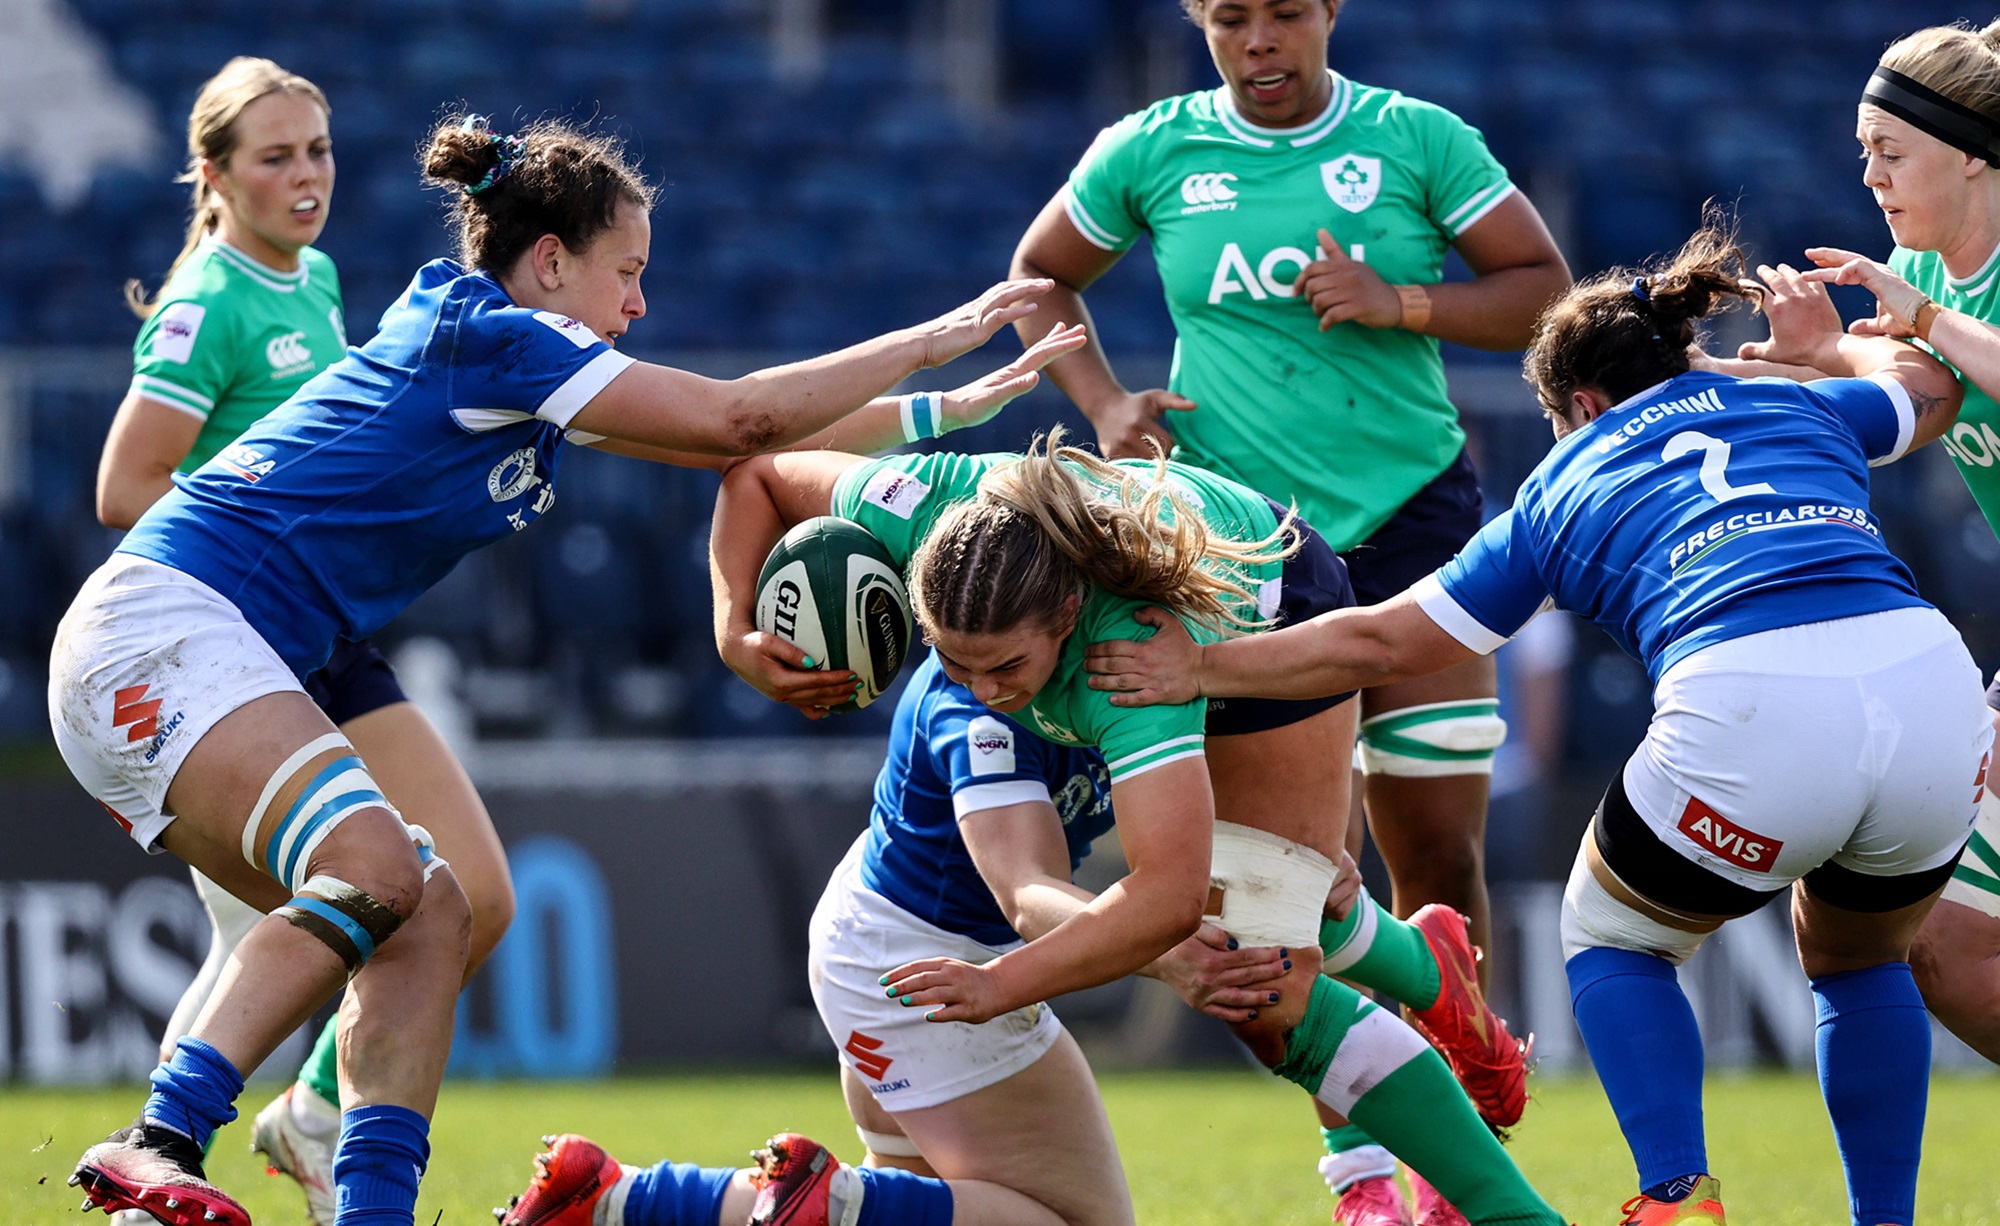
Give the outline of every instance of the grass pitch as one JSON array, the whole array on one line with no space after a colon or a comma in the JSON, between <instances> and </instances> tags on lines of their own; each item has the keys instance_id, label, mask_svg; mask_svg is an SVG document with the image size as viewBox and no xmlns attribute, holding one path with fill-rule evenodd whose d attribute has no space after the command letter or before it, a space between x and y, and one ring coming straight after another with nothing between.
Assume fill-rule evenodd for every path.
<instances>
[{"instance_id":1,"label":"grass pitch","mask_svg":"<svg viewBox=\"0 0 2000 1226\"><path fill-rule=\"evenodd\" d=\"M860 1151L830 1071L822 1076L723 1076L632 1078L592 1084L456 1084L448 1085L433 1133L434 1154L416 1221L466 1226L490 1222L490 1208L524 1187L540 1133L585 1131L630 1163L667 1158L735 1166L773 1130L803 1131L827 1142L845 1160ZM1325 1224L1331 1203L1314 1169L1320 1148L1313 1118L1302 1093L1246 1071L1107 1075L1101 1079L1142 1222L1167 1226ZM1711 1162L1723 1180L1731 1219L1749 1226L1827 1226L1848 1221L1845 1196L1826 1115L1809 1076L1762 1075L1711 1079L1707 1096ZM10 1088L0 1093L0 1223L74 1222L80 1196L62 1184L80 1150L131 1118L141 1100L138 1086L102 1091L48 1091ZM1633 1192L1633 1169L1607 1105L1593 1080L1535 1079L1535 1100L1511 1148L1539 1190L1576 1222L1601 1226L1618 1220L1617 1205ZM2000 1080L1941 1077L1933 1083L1919 1214L1930 1226L2000 1226ZM290 1226L305 1221L300 1197L287 1182L267 1177L248 1151L248 1119L272 1088L262 1083L244 1095L245 1117L219 1134L210 1173L242 1200L260 1226Z\"/></svg>"}]
</instances>

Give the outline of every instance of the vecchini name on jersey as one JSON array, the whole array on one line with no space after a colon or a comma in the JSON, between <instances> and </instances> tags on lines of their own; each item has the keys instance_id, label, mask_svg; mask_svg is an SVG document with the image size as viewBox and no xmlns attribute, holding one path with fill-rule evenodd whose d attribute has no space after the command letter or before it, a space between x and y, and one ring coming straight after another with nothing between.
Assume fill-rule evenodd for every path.
<instances>
[{"instance_id":1,"label":"vecchini name on jersey","mask_svg":"<svg viewBox=\"0 0 2000 1226\"><path fill-rule=\"evenodd\" d=\"M1767 630L1906 607L1926 607L1905 565L1889 552L1868 509L1868 467L1902 457L1915 433L1914 411L1905 390L1891 378L1827 379L1805 384L1692 372L1644 391L1563 438L1522 485L1511 510L1492 520L1454 559L1415 589L1424 610L1465 646L1492 652L1548 602L1600 624L1657 679L1679 659L1702 647Z\"/></svg>"}]
</instances>

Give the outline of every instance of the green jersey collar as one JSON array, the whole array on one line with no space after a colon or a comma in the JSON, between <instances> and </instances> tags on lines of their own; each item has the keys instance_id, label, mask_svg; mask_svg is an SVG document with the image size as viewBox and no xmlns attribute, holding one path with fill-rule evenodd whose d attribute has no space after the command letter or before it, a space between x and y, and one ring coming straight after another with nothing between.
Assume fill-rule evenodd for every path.
<instances>
[{"instance_id":1,"label":"green jersey collar","mask_svg":"<svg viewBox=\"0 0 2000 1226\"><path fill-rule=\"evenodd\" d=\"M1944 271L1946 283L1954 290L1969 298L1977 297L1991 287L1996 270L2000 270L2000 243L1994 249L1976 271L1963 279L1951 276L1948 270L1944 269L1941 254L1939 258L1940 271Z\"/></svg>"},{"instance_id":2,"label":"green jersey collar","mask_svg":"<svg viewBox=\"0 0 2000 1226\"><path fill-rule=\"evenodd\" d=\"M309 264L302 248L298 270L284 272L271 268L222 240L211 236L201 240L200 248L220 258L230 266L266 288L285 293L294 292L309 282Z\"/></svg>"},{"instance_id":3,"label":"green jersey collar","mask_svg":"<svg viewBox=\"0 0 2000 1226\"><path fill-rule=\"evenodd\" d=\"M1330 69L1327 74L1332 87L1327 106L1319 117L1300 128L1268 128L1251 123L1237 111L1228 85L1221 86L1215 92L1215 111L1223 126L1241 142L1259 148L1274 148L1281 144L1296 149L1316 144L1337 129L1352 107L1354 84Z\"/></svg>"}]
</instances>

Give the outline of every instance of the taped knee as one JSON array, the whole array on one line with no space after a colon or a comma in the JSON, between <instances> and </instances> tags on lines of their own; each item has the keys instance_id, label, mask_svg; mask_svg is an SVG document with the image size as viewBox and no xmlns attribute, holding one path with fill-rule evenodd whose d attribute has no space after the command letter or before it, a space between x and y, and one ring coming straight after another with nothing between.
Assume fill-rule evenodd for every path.
<instances>
[{"instance_id":1,"label":"taped knee","mask_svg":"<svg viewBox=\"0 0 2000 1226\"><path fill-rule=\"evenodd\" d=\"M360 970L404 922L404 916L358 887L327 874L308 879L300 893L274 913L294 926L318 938L341 958L350 975Z\"/></svg>"},{"instance_id":2,"label":"taped knee","mask_svg":"<svg viewBox=\"0 0 2000 1226\"><path fill-rule=\"evenodd\" d=\"M271 775L242 831L241 847L245 860L297 893L303 893L313 852L342 822L365 808L382 808L395 813L346 738L336 733L320 737L297 750Z\"/></svg>"},{"instance_id":3,"label":"taped knee","mask_svg":"<svg viewBox=\"0 0 2000 1226\"><path fill-rule=\"evenodd\" d=\"M1492 774L1494 752L1506 740L1507 724L1498 714L1498 699L1472 699L1411 706L1368 718L1361 723L1357 757L1366 773L1408 777L1427 777L1469 774Z\"/></svg>"},{"instance_id":4,"label":"taped knee","mask_svg":"<svg viewBox=\"0 0 2000 1226\"><path fill-rule=\"evenodd\" d=\"M1211 864L1211 888L1204 918L1223 928L1244 945L1316 948L1325 901L1336 874L1336 865L1316 850L1274 834L1239 824L1219 821L1214 824Z\"/></svg>"},{"instance_id":5,"label":"taped knee","mask_svg":"<svg viewBox=\"0 0 2000 1226\"><path fill-rule=\"evenodd\" d=\"M1597 875L1611 872L1601 861L1592 862L1593 834L1587 832L1566 886L1559 930L1566 961L1588 948L1611 948L1656 955L1677 966L1687 961L1710 933L1720 926L1720 921L1691 918L1643 901L1613 877L1609 885Z\"/></svg>"}]
</instances>

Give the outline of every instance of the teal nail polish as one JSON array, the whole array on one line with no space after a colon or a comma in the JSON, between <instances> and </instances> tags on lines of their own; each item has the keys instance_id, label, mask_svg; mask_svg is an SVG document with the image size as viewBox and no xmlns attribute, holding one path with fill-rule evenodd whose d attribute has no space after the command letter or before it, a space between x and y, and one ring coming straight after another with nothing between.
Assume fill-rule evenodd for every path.
<instances>
[{"instance_id":1,"label":"teal nail polish","mask_svg":"<svg viewBox=\"0 0 2000 1226\"><path fill-rule=\"evenodd\" d=\"M909 997L902 997L899 1002L906 1007L913 1006L915 1002Z\"/></svg>"},{"instance_id":2,"label":"teal nail polish","mask_svg":"<svg viewBox=\"0 0 2000 1226\"><path fill-rule=\"evenodd\" d=\"M888 976L884 975L878 979L878 985L886 986L889 981Z\"/></svg>"},{"instance_id":3,"label":"teal nail polish","mask_svg":"<svg viewBox=\"0 0 2000 1226\"><path fill-rule=\"evenodd\" d=\"M935 1010L926 1014L926 1021L933 1022L937 1021L937 1016Z\"/></svg>"},{"instance_id":4,"label":"teal nail polish","mask_svg":"<svg viewBox=\"0 0 2000 1226\"><path fill-rule=\"evenodd\" d=\"M895 987L889 987L886 992L887 997L893 999L899 996L899 989Z\"/></svg>"},{"instance_id":5,"label":"teal nail polish","mask_svg":"<svg viewBox=\"0 0 2000 1226\"><path fill-rule=\"evenodd\" d=\"M809 654L803 658L803 667L807 669L812 669L816 667L816 662Z\"/></svg>"}]
</instances>

